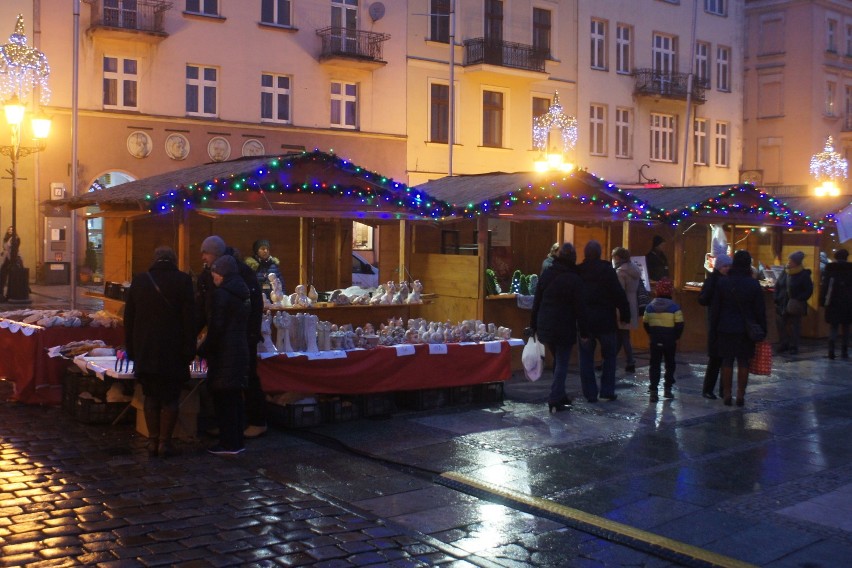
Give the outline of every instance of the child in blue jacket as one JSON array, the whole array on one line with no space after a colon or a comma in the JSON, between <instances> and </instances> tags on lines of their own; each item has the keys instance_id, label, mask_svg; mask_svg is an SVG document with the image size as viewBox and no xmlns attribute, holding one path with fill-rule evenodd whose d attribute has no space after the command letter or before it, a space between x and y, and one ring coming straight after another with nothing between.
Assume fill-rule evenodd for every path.
<instances>
[{"instance_id":1,"label":"child in blue jacket","mask_svg":"<svg viewBox=\"0 0 852 568\"><path fill-rule=\"evenodd\" d=\"M676 342L681 337L684 326L684 319L680 306L672 300L673 286L670 279L664 277L657 282L655 290L655 298L647 305L643 319L643 324L650 337L650 366L649 370L650 384L650 402L658 402L658 387L660 379L662 361L665 360L664 397L673 400L672 387L675 381L675 367Z\"/></svg>"}]
</instances>

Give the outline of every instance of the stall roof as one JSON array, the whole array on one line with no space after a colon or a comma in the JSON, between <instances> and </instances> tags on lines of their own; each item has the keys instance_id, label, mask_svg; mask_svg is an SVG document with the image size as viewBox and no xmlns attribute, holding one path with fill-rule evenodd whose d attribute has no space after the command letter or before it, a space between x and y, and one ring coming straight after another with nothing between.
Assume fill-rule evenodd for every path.
<instances>
[{"instance_id":1,"label":"stall roof","mask_svg":"<svg viewBox=\"0 0 852 568\"><path fill-rule=\"evenodd\" d=\"M333 216L425 219L439 219L456 214L449 205L427 194L330 154L315 151L277 156L252 157L195 166L161 174L54 202L72 209L96 205L104 209L161 212L184 208L220 214L297 215L310 211L309 200L322 201L316 208Z\"/></svg>"}]
</instances>

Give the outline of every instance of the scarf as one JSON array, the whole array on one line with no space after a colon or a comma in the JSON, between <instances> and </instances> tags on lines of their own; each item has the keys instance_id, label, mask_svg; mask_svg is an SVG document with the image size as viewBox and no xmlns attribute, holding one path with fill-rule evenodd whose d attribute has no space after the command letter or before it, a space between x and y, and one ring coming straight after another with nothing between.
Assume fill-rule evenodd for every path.
<instances>
[{"instance_id":1,"label":"scarf","mask_svg":"<svg viewBox=\"0 0 852 568\"><path fill-rule=\"evenodd\" d=\"M801 272L805 269L801 265L791 268L785 268L785 272L789 275L787 276L792 276Z\"/></svg>"}]
</instances>

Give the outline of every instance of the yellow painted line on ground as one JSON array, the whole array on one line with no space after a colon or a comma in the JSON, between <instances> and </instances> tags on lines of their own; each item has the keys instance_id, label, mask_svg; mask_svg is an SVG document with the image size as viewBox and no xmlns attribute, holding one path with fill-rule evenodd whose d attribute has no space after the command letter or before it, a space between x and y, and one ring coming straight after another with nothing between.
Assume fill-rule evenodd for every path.
<instances>
[{"instance_id":1,"label":"yellow painted line on ground","mask_svg":"<svg viewBox=\"0 0 852 568\"><path fill-rule=\"evenodd\" d=\"M564 519L570 524L584 525L593 529L623 537L622 543L632 547L658 554L666 550L682 559L688 559L697 565L727 568L755 568L755 565L643 530L544 499L518 492L472 478L456 472L445 472L440 475L441 480L450 482L443 484L453 487L458 485L496 496L502 500L517 502L527 509L539 510L550 514L552 518Z\"/></svg>"}]
</instances>

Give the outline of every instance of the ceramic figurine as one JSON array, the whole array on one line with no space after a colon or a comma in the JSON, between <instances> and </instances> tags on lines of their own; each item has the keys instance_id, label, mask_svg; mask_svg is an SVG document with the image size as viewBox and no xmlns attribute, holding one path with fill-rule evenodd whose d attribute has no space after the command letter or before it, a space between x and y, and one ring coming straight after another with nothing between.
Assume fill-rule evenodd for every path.
<instances>
[{"instance_id":1,"label":"ceramic figurine","mask_svg":"<svg viewBox=\"0 0 852 568\"><path fill-rule=\"evenodd\" d=\"M267 278L272 288L269 294L269 299L272 304L276 305L280 305L285 295L284 294L281 282L276 274L270 273Z\"/></svg>"},{"instance_id":2,"label":"ceramic figurine","mask_svg":"<svg viewBox=\"0 0 852 568\"><path fill-rule=\"evenodd\" d=\"M285 353L293 351L290 340L290 336L291 316L286 312L281 311L277 313L273 318L273 323L276 328L276 348L279 353Z\"/></svg>"},{"instance_id":3,"label":"ceramic figurine","mask_svg":"<svg viewBox=\"0 0 852 568\"><path fill-rule=\"evenodd\" d=\"M419 280L414 280L412 284L412 290L407 299L405 303L412 304L417 304L422 303L421 296L423 286Z\"/></svg>"},{"instance_id":4,"label":"ceramic figurine","mask_svg":"<svg viewBox=\"0 0 852 568\"><path fill-rule=\"evenodd\" d=\"M271 312L267 311L262 319L261 330L262 340L258 344L258 353L277 353L278 351L272 340L272 316Z\"/></svg>"},{"instance_id":5,"label":"ceramic figurine","mask_svg":"<svg viewBox=\"0 0 852 568\"><path fill-rule=\"evenodd\" d=\"M304 351L310 353L315 353L319 351L317 338L318 324L318 316L308 314L303 317L304 327L304 333L305 347Z\"/></svg>"},{"instance_id":6,"label":"ceramic figurine","mask_svg":"<svg viewBox=\"0 0 852 568\"><path fill-rule=\"evenodd\" d=\"M398 290L394 296L392 302L394 304L403 304L407 303L409 292L408 283L404 281L401 282Z\"/></svg>"},{"instance_id":7,"label":"ceramic figurine","mask_svg":"<svg viewBox=\"0 0 852 568\"><path fill-rule=\"evenodd\" d=\"M322 321L317 324L317 344L320 351L327 351L331 350L330 333L331 335L331 322Z\"/></svg>"},{"instance_id":8,"label":"ceramic figurine","mask_svg":"<svg viewBox=\"0 0 852 568\"><path fill-rule=\"evenodd\" d=\"M393 301L393 299L397 289L395 283L392 281L388 281L385 293L381 299L380 304L386 305L390 305Z\"/></svg>"},{"instance_id":9,"label":"ceramic figurine","mask_svg":"<svg viewBox=\"0 0 852 568\"><path fill-rule=\"evenodd\" d=\"M383 298L386 292L384 286L380 284L376 289L369 301L369 305L377 305L383 302Z\"/></svg>"},{"instance_id":10,"label":"ceramic figurine","mask_svg":"<svg viewBox=\"0 0 852 568\"><path fill-rule=\"evenodd\" d=\"M312 303L316 303L318 300L318 293L314 285L310 285L308 291L307 296L311 301Z\"/></svg>"}]
</instances>

